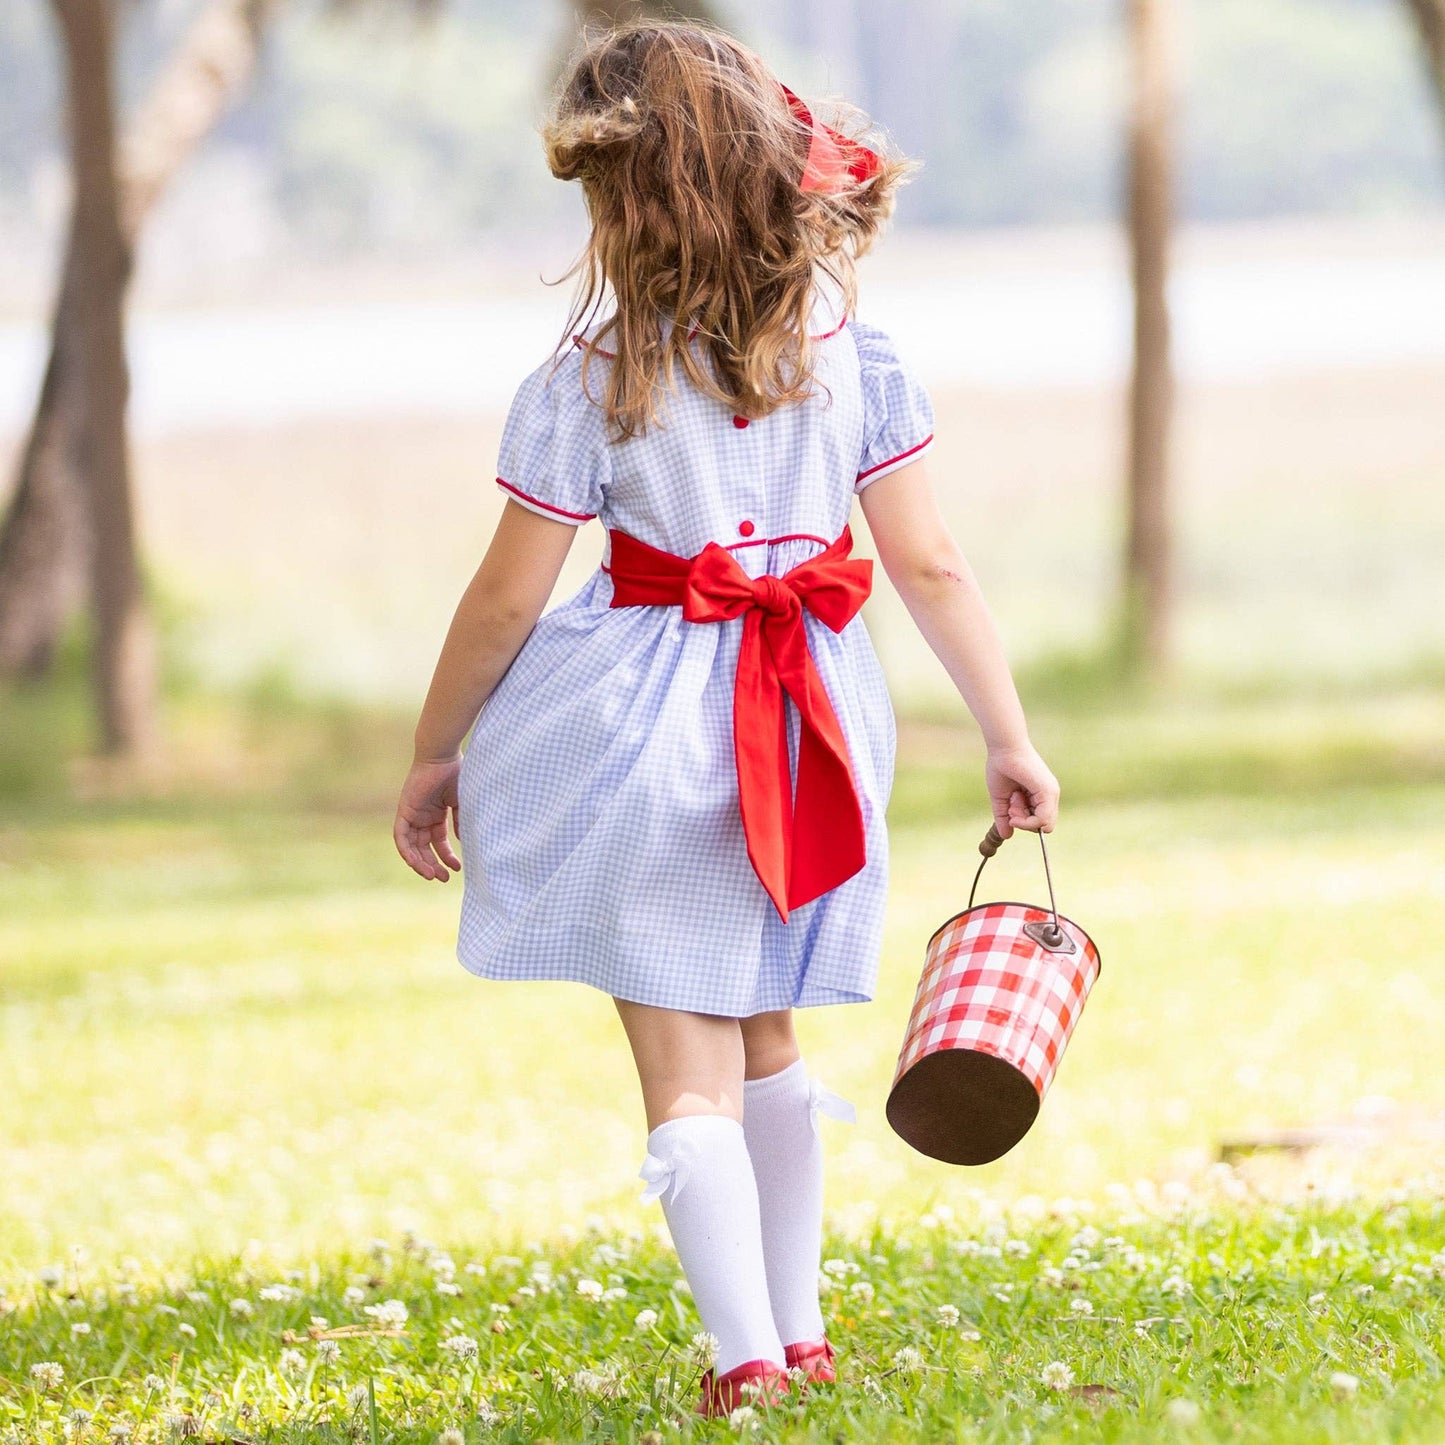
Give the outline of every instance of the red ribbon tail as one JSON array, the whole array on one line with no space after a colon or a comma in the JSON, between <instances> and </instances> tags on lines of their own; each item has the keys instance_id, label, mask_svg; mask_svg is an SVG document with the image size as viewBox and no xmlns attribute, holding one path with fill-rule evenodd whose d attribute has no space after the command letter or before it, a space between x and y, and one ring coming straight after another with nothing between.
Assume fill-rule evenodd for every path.
<instances>
[{"instance_id":1,"label":"red ribbon tail","mask_svg":"<svg viewBox=\"0 0 1445 1445\"><path fill-rule=\"evenodd\" d=\"M866 862L865 830L846 743L838 718L826 696L821 679L810 659L805 686L809 700L799 708L804 722L799 752L796 831L788 895L789 907L799 907L860 873Z\"/></svg>"},{"instance_id":2,"label":"red ribbon tail","mask_svg":"<svg viewBox=\"0 0 1445 1445\"><path fill-rule=\"evenodd\" d=\"M745 614L734 688L734 742L739 788L739 804L749 860L784 923L789 919L788 897L793 851L793 805L782 688L774 670L764 665L761 612L752 609Z\"/></svg>"}]
</instances>

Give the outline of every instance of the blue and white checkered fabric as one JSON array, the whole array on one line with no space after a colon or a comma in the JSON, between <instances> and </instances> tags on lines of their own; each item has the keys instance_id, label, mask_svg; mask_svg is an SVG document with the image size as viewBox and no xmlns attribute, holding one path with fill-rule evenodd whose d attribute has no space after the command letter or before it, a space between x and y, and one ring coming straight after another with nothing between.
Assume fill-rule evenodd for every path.
<instances>
[{"instance_id":1,"label":"blue and white checkered fabric","mask_svg":"<svg viewBox=\"0 0 1445 1445\"><path fill-rule=\"evenodd\" d=\"M460 783L464 894L457 952L467 970L494 979L566 979L647 1004L735 1017L786 1007L869 1001L875 986L889 872L885 809L893 780L895 729L884 676L861 618L836 635L805 611L809 646L848 743L866 826L865 869L781 921L748 860L739 814L731 700L743 620L692 624L677 606L611 608L606 559L575 595L545 613L478 717L465 755ZM710 539L728 547L749 575L780 574L822 550L847 524L855 493L922 454L933 440L930 399L883 332L852 320L818 342L817 395L748 425L690 387L671 396L661 427L609 446L602 411L582 392L582 349L540 367L521 385L503 433L499 483L519 504L578 526L592 518L678 556L694 556ZM787 706L795 778L800 722L791 701ZM593 358L587 384L599 396L607 360Z\"/></svg>"}]
</instances>

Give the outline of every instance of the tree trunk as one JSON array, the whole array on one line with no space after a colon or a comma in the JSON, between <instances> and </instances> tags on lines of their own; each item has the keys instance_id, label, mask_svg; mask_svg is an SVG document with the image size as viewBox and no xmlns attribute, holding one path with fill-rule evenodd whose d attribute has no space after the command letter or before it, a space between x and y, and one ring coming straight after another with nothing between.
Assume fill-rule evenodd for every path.
<instances>
[{"instance_id":1,"label":"tree trunk","mask_svg":"<svg viewBox=\"0 0 1445 1445\"><path fill-rule=\"evenodd\" d=\"M0 531L0 675L42 676L48 669L63 624L83 593L89 526L83 501L68 465L68 437L75 421L75 233L72 227L51 334L51 350L11 503ZM256 60L261 31L277 0L216 0L195 21L141 107L119 147L121 231L127 247L133 249L145 220L168 184L247 82Z\"/></svg>"},{"instance_id":2,"label":"tree trunk","mask_svg":"<svg viewBox=\"0 0 1445 1445\"><path fill-rule=\"evenodd\" d=\"M116 161L113 83L114 36L111 0L52 0L63 38L74 198L67 274L62 285L62 315L73 350L66 353L74 390L61 410L69 465L78 481L90 520L88 578L93 617L93 668L103 750L108 753L137 752L151 740L154 707L154 646L135 552L126 422L128 379L123 330L123 297L131 266L131 250L122 231Z\"/></svg>"},{"instance_id":3,"label":"tree trunk","mask_svg":"<svg viewBox=\"0 0 1445 1445\"><path fill-rule=\"evenodd\" d=\"M1445 122L1445 0L1406 0L1418 30L1434 92L1441 111L1441 119Z\"/></svg>"},{"instance_id":4,"label":"tree trunk","mask_svg":"<svg viewBox=\"0 0 1445 1445\"><path fill-rule=\"evenodd\" d=\"M1128 0L1133 72L1129 150L1128 221L1134 295L1134 358L1129 400L1128 498L1122 633L1124 660L1132 674L1160 673L1169 659L1172 598L1172 548L1169 501L1169 444L1174 392L1167 286L1172 217L1172 61L1168 23L1169 0Z\"/></svg>"}]
</instances>

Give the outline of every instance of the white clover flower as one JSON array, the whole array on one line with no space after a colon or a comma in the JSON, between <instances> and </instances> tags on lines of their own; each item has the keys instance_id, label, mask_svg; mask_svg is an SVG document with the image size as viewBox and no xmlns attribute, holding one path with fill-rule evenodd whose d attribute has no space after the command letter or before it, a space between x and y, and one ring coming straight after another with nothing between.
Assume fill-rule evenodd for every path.
<instances>
[{"instance_id":1,"label":"white clover flower","mask_svg":"<svg viewBox=\"0 0 1445 1445\"><path fill-rule=\"evenodd\" d=\"M841 1278L849 1273L848 1262L839 1258L831 1258L823 1261L821 1267L823 1273L834 1278Z\"/></svg>"},{"instance_id":2,"label":"white clover flower","mask_svg":"<svg viewBox=\"0 0 1445 1445\"><path fill-rule=\"evenodd\" d=\"M1327 1300L1327 1293L1324 1291L1319 1291L1312 1294L1308 1297L1307 1303L1312 1306L1316 1306L1323 1305Z\"/></svg>"},{"instance_id":3,"label":"white clover flower","mask_svg":"<svg viewBox=\"0 0 1445 1445\"><path fill-rule=\"evenodd\" d=\"M510 1313L511 1306L503 1302L491 1302L490 1309L492 1313L500 1315Z\"/></svg>"},{"instance_id":4,"label":"white clover flower","mask_svg":"<svg viewBox=\"0 0 1445 1445\"><path fill-rule=\"evenodd\" d=\"M479 1345L477 1340L469 1335L458 1334L450 1336L442 1341L442 1349L450 1353L459 1361L468 1361L477 1358L479 1351Z\"/></svg>"},{"instance_id":5,"label":"white clover flower","mask_svg":"<svg viewBox=\"0 0 1445 1445\"><path fill-rule=\"evenodd\" d=\"M387 1240L380 1238L374 1238L369 1245L369 1253L378 1260L383 1260L391 1253L391 1245Z\"/></svg>"},{"instance_id":6,"label":"white clover flower","mask_svg":"<svg viewBox=\"0 0 1445 1445\"><path fill-rule=\"evenodd\" d=\"M635 1328L640 1331L646 1331L652 1329L658 1321L658 1312L650 1308L644 1308L635 1316L634 1323Z\"/></svg>"},{"instance_id":7,"label":"white clover flower","mask_svg":"<svg viewBox=\"0 0 1445 1445\"><path fill-rule=\"evenodd\" d=\"M42 1268L36 1273L40 1283L48 1288L55 1288L63 1281L64 1275L63 1267L56 1265L49 1265Z\"/></svg>"},{"instance_id":8,"label":"white clover flower","mask_svg":"<svg viewBox=\"0 0 1445 1445\"><path fill-rule=\"evenodd\" d=\"M1093 1250L1100 1242L1102 1237L1100 1231L1092 1225L1086 1223L1074 1234L1071 1240L1071 1248L1087 1250Z\"/></svg>"},{"instance_id":9,"label":"white clover flower","mask_svg":"<svg viewBox=\"0 0 1445 1445\"><path fill-rule=\"evenodd\" d=\"M758 1425L757 1413L754 1407L750 1405L741 1405L734 1408L730 1413L728 1418L730 1427L738 1431L755 1429Z\"/></svg>"},{"instance_id":10,"label":"white clover flower","mask_svg":"<svg viewBox=\"0 0 1445 1445\"><path fill-rule=\"evenodd\" d=\"M435 1281L435 1289L438 1294L449 1296L459 1296L463 1293L462 1286L448 1279L443 1279Z\"/></svg>"},{"instance_id":11,"label":"white clover flower","mask_svg":"<svg viewBox=\"0 0 1445 1445\"><path fill-rule=\"evenodd\" d=\"M880 1381L871 1374L865 1374L861 1382L864 1393L873 1399L881 1401L885 1396L885 1391Z\"/></svg>"},{"instance_id":12,"label":"white clover flower","mask_svg":"<svg viewBox=\"0 0 1445 1445\"><path fill-rule=\"evenodd\" d=\"M529 1298L536 1298L538 1293L536 1289L529 1285L522 1285L517 1288L514 1293L518 1296Z\"/></svg>"},{"instance_id":13,"label":"white clover flower","mask_svg":"<svg viewBox=\"0 0 1445 1445\"><path fill-rule=\"evenodd\" d=\"M1065 1363L1058 1361L1053 1361L1044 1367L1041 1373L1041 1381L1048 1389L1061 1390L1069 1388L1074 1382L1073 1370Z\"/></svg>"},{"instance_id":14,"label":"white clover flower","mask_svg":"<svg viewBox=\"0 0 1445 1445\"><path fill-rule=\"evenodd\" d=\"M438 1441L438 1445L465 1445L465 1438L461 1430L454 1428L449 1428L442 1431Z\"/></svg>"},{"instance_id":15,"label":"white clover flower","mask_svg":"<svg viewBox=\"0 0 1445 1445\"><path fill-rule=\"evenodd\" d=\"M937 1307L936 1314L936 1320L938 1324L947 1328L954 1328L959 1324L961 1317L959 1309L951 1304L942 1304Z\"/></svg>"},{"instance_id":16,"label":"white clover flower","mask_svg":"<svg viewBox=\"0 0 1445 1445\"><path fill-rule=\"evenodd\" d=\"M606 1289L602 1292L601 1297L602 1302L611 1302L627 1297L627 1289L622 1286L614 1286Z\"/></svg>"},{"instance_id":17,"label":"white clover flower","mask_svg":"<svg viewBox=\"0 0 1445 1445\"><path fill-rule=\"evenodd\" d=\"M278 1359L278 1372L287 1378L297 1378L305 1373L307 1366L305 1357L300 1350L293 1348L287 1348L282 1351Z\"/></svg>"},{"instance_id":18,"label":"white clover flower","mask_svg":"<svg viewBox=\"0 0 1445 1445\"><path fill-rule=\"evenodd\" d=\"M1001 1246L993 1244L987 1244L982 1246L979 1252L980 1257L998 1260L1003 1257L1003 1251Z\"/></svg>"},{"instance_id":19,"label":"white clover flower","mask_svg":"<svg viewBox=\"0 0 1445 1445\"><path fill-rule=\"evenodd\" d=\"M247 1318L253 1315L254 1307L250 1300L243 1298L237 1298L230 1301L229 1306L230 1313L236 1318Z\"/></svg>"},{"instance_id":20,"label":"white clover flower","mask_svg":"<svg viewBox=\"0 0 1445 1445\"><path fill-rule=\"evenodd\" d=\"M1177 1273L1172 1273L1162 1281L1159 1287L1162 1293L1181 1297L1190 1293L1190 1286L1183 1276Z\"/></svg>"},{"instance_id":21,"label":"white clover flower","mask_svg":"<svg viewBox=\"0 0 1445 1445\"><path fill-rule=\"evenodd\" d=\"M993 1297L1003 1303L1011 1303L1011 1286L1003 1284L996 1287L992 1292Z\"/></svg>"},{"instance_id":22,"label":"white clover flower","mask_svg":"<svg viewBox=\"0 0 1445 1445\"><path fill-rule=\"evenodd\" d=\"M84 1433L92 1418L91 1412L83 1408L78 1407L69 1412L66 1422L67 1432L74 1436L79 1436Z\"/></svg>"},{"instance_id":23,"label":"white clover flower","mask_svg":"<svg viewBox=\"0 0 1445 1445\"><path fill-rule=\"evenodd\" d=\"M598 1281L587 1278L580 1278L576 1281L575 1290L576 1294L582 1298L592 1302L600 1301L603 1294L603 1287Z\"/></svg>"},{"instance_id":24,"label":"white clover flower","mask_svg":"<svg viewBox=\"0 0 1445 1445\"><path fill-rule=\"evenodd\" d=\"M1058 1287L1062 1285L1065 1278L1064 1271L1056 1266L1049 1264L1041 1267L1038 1275L1044 1284L1054 1287Z\"/></svg>"},{"instance_id":25,"label":"white clover flower","mask_svg":"<svg viewBox=\"0 0 1445 1445\"><path fill-rule=\"evenodd\" d=\"M43 1391L56 1390L62 1386L64 1378L64 1367L58 1362L40 1362L31 1365L29 1373L31 1377Z\"/></svg>"},{"instance_id":26,"label":"white clover flower","mask_svg":"<svg viewBox=\"0 0 1445 1445\"><path fill-rule=\"evenodd\" d=\"M967 1341L977 1342L981 1340L981 1332L976 1329L960 1330L960 1338Z\"/></svg>"},{"instance_id":27,"label":"white clover flower","mask_svg":"<svg viewBox=\"0 0 1445 1445\"><path fill-rule=\"evenodd\" d=\"M715 1335L706 1331L700 1331L692 1336L689 1346L689 1352L698 1364L709 1365L715 1361L719 1341Z\"/></svg>"},{"instance_id":28,"label":"white clover flower","mask_svg":"<svg viewBox=\"0 0 1445 1445\"><path fill-rule=\"evenodd\" d=\"M955 1252L966 1257L975 1257L979 1255L982 1249L982 1245L978 1240L970 1238L964 1238L953 1241L952 1247Z\"/></svg>"},{"instance_id":29,"label":"white clover flower","mask_svg":"<svg viewBox=\"0 0 1445 1445\"><path fill-rule=\"evenodd\" d=\"M1083 1261L1078 1255L1071 1253L1061 1261L1060 1268L1066 1271L1079 1269Z\"/></svg>"},{"instance_id":30,"label":"white clover flower","mask_svg":"<svg viewBox=\"0 0 1445 1445\"><path fill-rule=\"evenodd\" d=\"M186 1322L182 1322L177 1326L178 1332L184 1337L188 1339L193 1339L197 1338L197 1332L194 1326Z\"/></svg>"},{"instance_id":31,"label":"white clover flower","mask_svg":"<svg viewBox=\"0 0 1445 1445\"><path fill-rule=\"evenodd\" d=\"M1172 1425L1187 1427L1197 1424L1202 1414L1200 1407L1195 1401L1182 1397L1176 1397L1168 1402L1165 1408L1165 1416Z\"/></svg>"},{"instance_id":32,"label":"white clover flower","mask_svg":"<svg viewBox=\"0 0 1445 1445\"><path fill-rule=\"evenodd\" d=\"M407 1323L409 1315L406 1303L397 1299L391 1299L383 1302L365 1307L363 1312L385 1328L403 1328Z\"/></svg>"},{"instance_id":33,"label":"white clover flower","mask_svg":"<svg viewBox=\"0 0 1445 1445\"><path fill-rule=\"evenodd\" d=\"M605 1366L600 1368L585 1368L576 1372L571 1378L572 1385L580 1393L605 1398L612 1398L621 1393L621 1382L616 1366Z\"/></svg>"},{"instance_id":34,"label":"white clover flower","mask_svg":"<svg viewBox=\"0 0 1445 1445\"><path fill-rule=\"evenodd\" d=\"M318 1360L324 1364L334 1363L340 1358L341 1352L340 1342L333 1339L324 1339L317 1342L315 1354Z\"/></svg>"},{"instance_id":35,"label":"white clover flower","mask_svg":"<svg viewBox=\"0 0 1445 1445\"><path fill-rule=\"evenodd\" d=\"M456 1272L456 1266L451 1256L443 1252L431 1254L427 1261L427 1266L435 1275L448 1279L453 1277Z\"/></svg>"},{"instance_id":36,"label":"white clover flower","mask_svg":"<svg viewBox=\"0 0 1445 1445\"><path fill-rule=\"evenodd\" d=\"M347 1287L343 1293L343 1303L350 1308L355 1308L363 1303L366 1297L366 1291L359 1286L353 1285Z\"/></svg>"},{"instance_id":37,"label":"white clover flower","mask_svg":"<svg viewBox=\"0 0 1445 1445\"><path fill-rule=\"evenodd\" d=\"M468 1262L464 1267L464 1272L476 1276L485 1276L488 1272L488 1268L485 1262L473 1260Z\"/></svg>"},{"instance_id":38,"label":"white clover flower","mask_svg":"<svg viewBox=\"0 0 1445 1445\"><path fill-rule=\"evenodd\" d=\"M1416 1288L1417 1281L1413 1275L1397 1273L1391 1277L1391 1288L1409 1290Z\"/></svg>"},{"instance_id":39,"label":"white clover flower","mask_svg":"<svg viewBox=\"0 0 1445 1445\"><path fill-rule=\"evenodd\" d=\"M875 1286L868 1280L860 1279L852 1283L849 1287L848 1293L856 1296L866 1303L872 1302L875 1296Z\"/></svg>"},{"instance_id":40,"label":"white clover flower","mask_svg":"<svg viewBox=\"0 0 1445 1445\"><path fill-rule=\"evenodd\" d=\"M346 1400L348 1407L353 1414L369 1404L369 1395L368 1388L365 1384L353 1386L346 1393Z\"/></svg>"},{"instance_id":41,"label":"white clover flower","mask_svg":"<svg viewBox=\"0 0 1445 1445\"><path fill-rule=\"evenodd\" d=\"M1093 1314L1094 1308L1092 1302L1085 1298L1075 1298L1070 1303L1070 1311L1077 1315L1088 1316Z\"/></svg>"},{"instance_id":42,"label":"white clover flower","mask_svg":"<svg viewBox=\"0 0 1445 1445\"><path fill-rule=\"evenodd\" d=\"M191 1289L184 1292L183 1297L188 1303L199 1305L208 1305L211 1301L211 1293L202 1289Z\"/></svg>"},{"instance_id":43,"label":"white clover flower","mask_svg":"<svg viewBox=\"0 0 1445 1445\"><path fill-rule=\"evenodd\" d=\"M1012 1257L1022 1258L1031 1254L1032 1246L1025 1240L1018 1238L1009 1238L1004 1243L1003 1248L1004 1252Z\"/></svg>"},{"instance_id":44,"label":"white clover flower","mask_svg":"<svg viewBox=\"0 0 1445 1445\"><path fill-rule=\"evenodd\" d=\"M302 1296L302 1290L293 1285L287 1284L274 1284L262 1288L259 1292L259 1296L263 1301L272 1302L293 1302Z\"/></svg>"},{"instance_id":45,"label":"white clover flower","mask_svg":"<svg viewBox=\"0 0 1445 1445\"><path fill-rule=\"evenodd\" d=\"M71 1330L72 1336L83 1336L91 1333L91 1326L89 1322L83 1321L77 1321L71 1323Z\"/></svg>"},{"instance_id":46,"label":"white clover flower","mask_svg":"<svg viewBox=\"0 0 1445 1445\"><path fill-rule=\"evenodd\" d=\"M116 1421L111 1424L108 1430L108 1437L118 1445L124 1445L133 1438L133 1427L128 1421Z\"/></svg>"},{"instance_id":47,"label":"white clover flower","mask_svg":"<svg viewBox=\"0 0 1445 1445\"><path fill-rule=\"evenodd\" d=\"M1360 1298L1365 1298L1374 1293L1374 1286L1368 1283L1364 1283L1356 1286L1353 1293Z\"/></svg>"},{"instance_id":48,"label":"white clover flower","mask_svg":"<svg viewBox=\"0 0 1445 1445\"><path fill-rule=\"evenodd\" d=\"M894 1352L892 1358L894 1366L904 1373L915 1372L924 1366L924 1356L921 1350L913 1346L904 1346Z\"/></svg>"},{"instance_id":49,"label":"white clover flower","mask_svg":"<svg viewBox=\"0 0 1445 1445\"><path fill-rule=\"evenodd\" d=\"M166 1389L166 1381L157 1374L151 1373L144 1377L143 1384L147 1392L153 1393Z\"/></svg>"},{"instance_id":50,"label":"white clover flower","mask_svg":"<svg viewBox=\"0 0 1445 1445\"><path fill-rule=\"evenodd\" d=\"M494 1426L500 1422L501 1414L489 1401L483 1400L478 1403L476 1417L479 1423L486 1427Z\"/></svg>"},{"instance_id":51,"label":"white clover flower","mask_svg":"<svg viewBox=\"0 0 1445 1445\"><path fill-rule=\"evenodd\" d=\"M1342 1371L1337 1371L1331 1374L1329 1382L1332 1393L1338 1398L1348 1398L1353 1396L1358 1390L1360 1382L1356 1376Z\"/></svg>"}]
</instances>

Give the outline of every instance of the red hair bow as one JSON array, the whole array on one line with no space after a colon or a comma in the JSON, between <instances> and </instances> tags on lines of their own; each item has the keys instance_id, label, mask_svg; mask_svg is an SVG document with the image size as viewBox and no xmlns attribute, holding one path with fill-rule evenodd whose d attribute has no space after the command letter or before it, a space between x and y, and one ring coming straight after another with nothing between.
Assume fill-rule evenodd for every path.
<instances>
[{"instance_id":1,"label":"red hair bow","mask_svg":"<svg viewBox=\"0 0 1445 1445\"><path fill-rule=\"evenodd\" d=\"M876 176L881 166L881 158L876 152L815 119L805 102L785 85L779 85L795 118L811 132L811 138L800 186L801 191L834 192L845 188L850 182L860 184Z\"/></svg>"}]
</instances>

